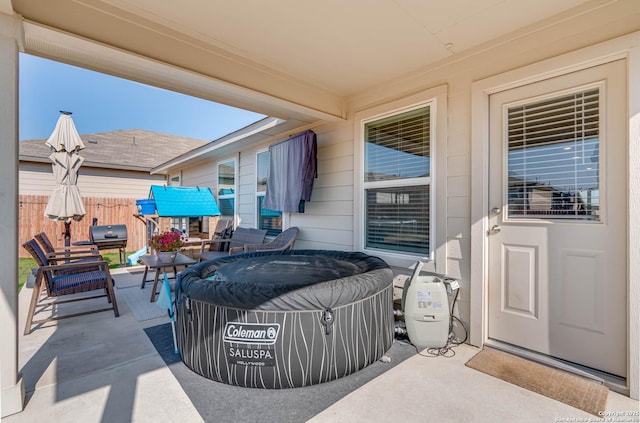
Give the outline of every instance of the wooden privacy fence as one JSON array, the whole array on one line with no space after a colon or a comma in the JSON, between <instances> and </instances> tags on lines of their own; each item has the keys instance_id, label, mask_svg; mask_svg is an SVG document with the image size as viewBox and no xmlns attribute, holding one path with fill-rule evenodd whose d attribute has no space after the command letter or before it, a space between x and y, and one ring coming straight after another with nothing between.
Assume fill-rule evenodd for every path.
<instances>
[{"instance_id":1,"label":"wooden privacy fence","mask_svg":"<svg viewBox=\"0 0 640 423\"><path fill-rule=\"evenodd\" d=\"M137 251L146 244L145 231L145 225L133 215L137 212L136 200L128 198L109 198L83 197L82 199L87 213L81 221L71 223L71 242L89 240L89 227L95 217L98 225L125 224L128 232L127 251ZM22 247L23 243L32 238L37 232L45 232L52 241L56 247L64 247L64 222L52 220L45 216L44 212L49 196L35 195L19 195L18 244L19 257L30 257L29 253Z\"/></svg>"}]
</instances>

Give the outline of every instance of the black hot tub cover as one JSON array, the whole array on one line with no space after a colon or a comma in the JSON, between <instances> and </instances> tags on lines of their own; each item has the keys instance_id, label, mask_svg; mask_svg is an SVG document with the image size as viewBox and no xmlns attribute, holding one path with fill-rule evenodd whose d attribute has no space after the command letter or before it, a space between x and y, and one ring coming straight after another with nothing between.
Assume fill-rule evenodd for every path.
<instances>
[{"instance_id":1,"label":"black hot tub cover","mask_svg":"<svg viewBox=\"0 0 640 423\"><path fill-rule=\"evenodd\" d=\"M201 263L187 269L178 276L177 300L186 295L192 299L207 302L226 307L261 310L302 310L334 308L366 298L386 288L392 281L391 271L388 265L381 259L358 252L352 252L321 250L294 250L290 251L259 252L235 255Z\"/></svg>"}]
</instances>

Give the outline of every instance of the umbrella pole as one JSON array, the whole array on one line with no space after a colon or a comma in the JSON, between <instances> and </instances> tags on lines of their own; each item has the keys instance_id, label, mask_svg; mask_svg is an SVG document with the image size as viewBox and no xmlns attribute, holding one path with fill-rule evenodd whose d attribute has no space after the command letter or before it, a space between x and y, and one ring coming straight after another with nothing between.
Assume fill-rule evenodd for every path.
<instances>
[{"instance_id":1,"label":"umbrella pole","mask_svg":"<svg viewBox=\"0 0 640 423\"><path fill-rule=\"evenodd\" d=\"M70 222L66 222L65 220L65 230L64 235L65 243L65 247L70 247L70 240L71 236L70 231Z\"/></svg>"}]
</instances>

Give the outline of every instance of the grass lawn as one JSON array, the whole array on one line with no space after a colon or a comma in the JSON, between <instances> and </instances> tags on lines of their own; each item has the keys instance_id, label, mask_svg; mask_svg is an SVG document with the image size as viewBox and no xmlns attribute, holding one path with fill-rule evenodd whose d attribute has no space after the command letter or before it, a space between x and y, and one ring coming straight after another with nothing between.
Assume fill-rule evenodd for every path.
<instances>
[{"instance_id":1,"label":"grass lawn","mask_svg":"<svg viewBox=\"0 0 640 423\"><path fill-rule=\"evenodd\" d=\"M36 266L35 260L32 258L19 258L18 279L18 291L19 293L26 281L27 276L31 272L32 268Z\"/></svg>"},{"instance_id":2,"label":"grass lawn","mask_svg":"<svg viewBox=\"0 0 640 423\"><path fill-rule=\"evenodd\" d=\"M31 271L33 267L37 267L34 258L19 258L18 279L18 291L19 293L26 281L27 277ZM109 268L115 268L120 267L119 258L118 252L113 252L109 253L103 253L102 255L105 260L109 263ZM126 256L133 253L133 252L127 252Z\"/></svg>"}]
</instances>

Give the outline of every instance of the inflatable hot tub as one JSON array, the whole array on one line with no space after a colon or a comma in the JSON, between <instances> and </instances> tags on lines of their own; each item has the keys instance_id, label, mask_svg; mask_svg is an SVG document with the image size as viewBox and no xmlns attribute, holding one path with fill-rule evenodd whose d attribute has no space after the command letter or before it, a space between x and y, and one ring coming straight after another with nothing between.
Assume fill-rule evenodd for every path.
<instances>
[{"instance_id":1,"label":"inflatable hot tub","mask_svg":"<svg viewBox=\"0 0 640 423\"><path fill-rule=\"evenodd\" d=\"M356 252L313 250L295 250L284 252L261 252L236 255L201 263L187 269L179 275L176 288L178 345L183 362L196 373L219 382L246 387L263 388L288 388L312 385L336 379L353 373L376 361L392 346L394 327L392 273L388 265L379 258Z\"/></svg>"}]
</instances>

